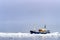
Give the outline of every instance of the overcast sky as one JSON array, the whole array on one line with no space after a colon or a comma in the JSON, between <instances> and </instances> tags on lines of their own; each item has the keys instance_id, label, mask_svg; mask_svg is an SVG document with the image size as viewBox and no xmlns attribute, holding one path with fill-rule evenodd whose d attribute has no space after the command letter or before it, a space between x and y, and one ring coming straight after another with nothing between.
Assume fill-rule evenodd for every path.
<instances>
[{"instance_id":1,"label":"overcast sky","mask_svg":"<svg viewBox=\"0 0 60 40\"><path fill-rule=\"evenodd\" d=\"M60 0L0 0L0 30L1 32L12 32L15 31L15 32L20 32L21 31L21 32L24 32L24 30L26 31L27 30L29 29L29 30L34 27L31 27L31 28L27 26L26 26L26 24L39 24L39 25L45 25L46 24L47 26L49 26L48 28L50 29L50 28L53 28L51 30L57 31L56 30L58 31L58 30L60 30L59 28L60 28L59 26L60 26ZM52 26L54 26L52 27ZM24 25L24 26L23 26ZM30 28L30 29L29 29Z\"/></svg>"}]
</instances>

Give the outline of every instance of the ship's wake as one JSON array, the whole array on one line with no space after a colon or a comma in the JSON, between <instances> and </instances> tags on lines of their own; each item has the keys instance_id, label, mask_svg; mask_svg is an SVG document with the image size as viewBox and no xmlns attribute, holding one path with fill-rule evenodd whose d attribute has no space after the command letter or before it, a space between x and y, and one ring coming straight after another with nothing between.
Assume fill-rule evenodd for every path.
<instances>
[{"instance_id":1,"label":"ship's wake","mask_svg":"<svg viewBox=\"0 0 60 40\"><path fill-rule=\"evenodd\" d=\"M31 38L36 37L41 37L45 38L43 37L48 38L56 38L60 37L60 33L58 32L53 32L55 33L45 34L36 34L24 33L0 33L0 37L7 38L24 38L33 37Z\"/></svg>"}]
</instances>

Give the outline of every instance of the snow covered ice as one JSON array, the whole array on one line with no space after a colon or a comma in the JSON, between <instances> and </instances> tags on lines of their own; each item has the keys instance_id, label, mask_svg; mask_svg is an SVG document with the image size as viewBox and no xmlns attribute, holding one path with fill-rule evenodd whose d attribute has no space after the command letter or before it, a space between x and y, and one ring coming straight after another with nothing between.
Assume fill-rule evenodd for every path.
<instances>
[{"instance_id":1,"label":"snow covered ice","mask_svg":"<svg viewBox=\"0 0 60 40\"><path fill-rule=\"evenodd\" d=\"M51 37L49 38L54 37L60 37L60 33L58 32L52 32L54 33L44 34L36 34L24 33L0 33L0 37L6 37L17 38L23 38L34 37L47 37L45 38Z\"/></svg>"}]
</instances>

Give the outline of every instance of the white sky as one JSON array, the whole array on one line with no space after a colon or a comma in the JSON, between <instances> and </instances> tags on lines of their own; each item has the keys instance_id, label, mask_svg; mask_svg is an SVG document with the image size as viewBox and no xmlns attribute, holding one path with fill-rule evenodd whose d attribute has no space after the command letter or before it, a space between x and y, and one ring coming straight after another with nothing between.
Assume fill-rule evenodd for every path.
<instances>
[{"instance_id":1,"label":"white sky","mask_svg":"<svg viewBox=\"0 0 60 40\"><path fill-rule=\"evenodd\" d=\"M46 25L60 25L60 0L0 0L0 26L1 26L1 31L5 31L12 28L12 31L14 27L15 27L16 30L18 31L18 28L22 28L22 29L20 29L21 30L24 28L19 26L21 26L21 24L40 24L40 25L43 25L46 24ZM4 29L6 29L6 30L3 30L3 27L4 27ZM58 27L57 29L59 30L58 28L60 28L59 26ZM17 24L19 27L17 27ZM11 28L9 28L10 26ZM50 27L48 27L49 29ZM25 28L26 29L27 27ZM6 27L8 27L6 28ZM13 25L13 26L12 26ZM16 27L15 26L16 26ZM29 28L29 27L28 27ZM51 27L52 28L52 27ZM16 28L17 28L17 29ZM53 30L53 29L52 30Z\"/></svg>"}]
</instances>

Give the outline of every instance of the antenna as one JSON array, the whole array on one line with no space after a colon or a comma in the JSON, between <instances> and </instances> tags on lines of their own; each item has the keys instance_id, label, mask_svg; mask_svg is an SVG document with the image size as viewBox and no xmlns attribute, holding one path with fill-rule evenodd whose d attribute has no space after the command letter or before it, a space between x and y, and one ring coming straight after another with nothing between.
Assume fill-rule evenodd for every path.
<instances>
[{"instance_id":1,"label":"antenna","mask_svg":"<svg viewBox=\"0 0 60 40\"><path fill-rule=\"evenodd\" d=\"M35 31L36 29L36 25L38 24L33 24L34 28Z\"/></svg>"},{"instance_id":2,"label":"antenna","mask_svg":"<svg viewBox=\"0 0 60 40\"><path fill-rule=\"evenodd\" d=\"M46 28L46 25L43 27Z\"/></svg>"},{"instance_id":3,"label":"antenna","mask_svg":"<svg viewBox=\"0 0 60 40\"><path fill-rule=\"evenodd\" d=\"M33 24L34 28L35 31L36 29L36 28L35 24Z\"/></svg>"}]
</instances>

